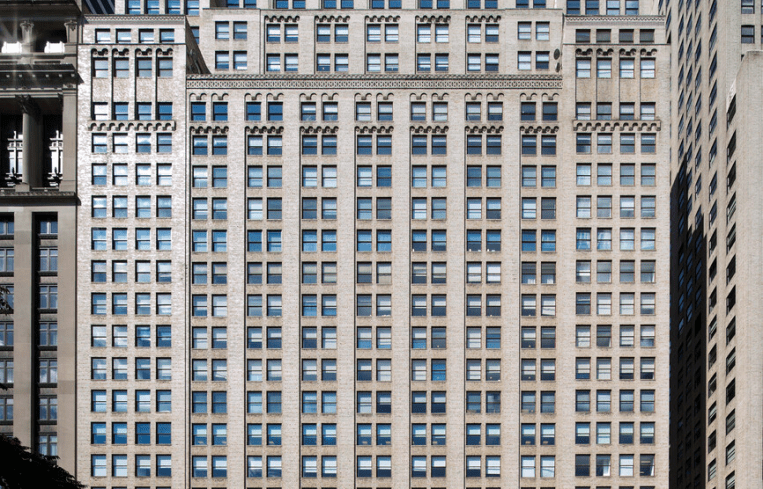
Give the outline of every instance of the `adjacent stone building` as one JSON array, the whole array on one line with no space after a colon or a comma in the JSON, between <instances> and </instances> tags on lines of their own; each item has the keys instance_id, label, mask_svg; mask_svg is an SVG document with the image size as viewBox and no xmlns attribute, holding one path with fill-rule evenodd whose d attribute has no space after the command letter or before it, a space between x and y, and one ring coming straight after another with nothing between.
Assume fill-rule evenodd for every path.
<instances>
[{"instance_id":1,"label":"adjacent stone building","mask_svg":"<svg viewBox=\"0 0 763 489\"><path fill-rule=\"evenodd\" d=\"M761 475L763 411L760 389L763 379L759 318L759 280L755 275L760 263L760 244L759 149L760 80L761 74L759 5L747 0L736 2L660 2L660 11L665 15L672 60L671 110L673 125L671 136L672 217L671 350L671 487L758 488L763 484Z\"/></svg>"},{"instance_id":2,"label":"adjacent stone building","mask_svg":"<svg viewBox=\"0 0 763 489\"><path fill-rule=\"evenodd\" d=\"M80 9L75 1L51 0L36 3L32 9L26 1L0 1L0 165L0 285L7 288L7 298L13 314L0 314L0 382L4 387L0 392L0 433L14 435L24 444L46 455L58 455L62 465L72 470L75 464L76 384L76 263L77 183L77 88L81 81L77 61Z\"/></svg>"}]
</instances>

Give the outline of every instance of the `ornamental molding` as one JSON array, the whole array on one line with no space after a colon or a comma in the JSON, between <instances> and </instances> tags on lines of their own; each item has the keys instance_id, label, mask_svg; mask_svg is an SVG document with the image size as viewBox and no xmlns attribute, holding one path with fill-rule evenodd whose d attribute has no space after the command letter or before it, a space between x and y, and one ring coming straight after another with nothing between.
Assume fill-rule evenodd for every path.
<instances>
[{"instance_id":1,"label":"ornamental molding","mask_svg":"<svg viewBox=\"0 0 763 489\"><path fill-rule=\"evenodd\" d=\"M466 126L465 129L466 134L499 134L503 133L504 127L503 125L477 125L473 126Z\"/></svg>"},{"instance_id":2,"label":"ornamental molding","mask_svg":"<svg viewBox=\"0 0 763 489\"><path fill-rule=\"evenodd\" d=\"M392 126L356 126L355 129L356 133L361 134L392 134L394 127Z\"/></svg>"},{"instance_id":3,"label":"ornamental molding","mask_svg":"<svg viewBox=\"0 0 763 489\"><path fill-rule=\"evenodd\" d=\"M78 84L81 80L74 66L68 63L55 64L43 63L32 64L18 63L12 63L4 64L0 63L0 91L10 91L15 95L35 95L40 92L56 90L61 91L72 89L76 89Z\"/></svg>"},{"instance_id":4,"label":"ornamental molding","mask_svg":"<svg viewBox=\"0 0 763 489\"><path fill-rule=\"evenodd\" d=\"M660 15L656 16L641 15L635 16L601 16L591 15L579 16L567 15L564 17L565 23L576 24L654 24L658 26L663 26L665 21L665 17Z\"/></svg>"},{"instance_id":5,"label":"ornamental molding","mask_svg":"<svg viewBox=\"0 0 763 489\"><path fill-rule=\"evenodd\" d=\"M8 76L4 77L0 73L0 93L12 95L28 95L36 97L42 94L50 94L54 93L61 95L70 91L76 91L78 87L78 81L57 83L44 86L39 86L39 79L32 77L28 80L19 76L20 80L14 79ZM70 78L77 77L74 73Z\"/></svg>"},{"instance_id":6,"label":"ornamental molding","mask_svg":"<svg viewBox=\"0 0 763 489\"><path fill-rule=\"evenodd\" d=\"M258 126L250 125L245 128L245 133L250 134L266 134L270 135L283 134L284 132L284 126L271 126L273 125L265 126Z\"/></svg>"},{"instance_id":7,"label":"ornamental molding","mask_svg":"<svg viewBox=\"0 0 763 489\"><path fill-rule=\"evenodd\" d=\"M467 14L466 21L474 23L479 22L479 23L492 22L498 22L502 19L500 15L476 15L472 16Z\"/></svg>"},{"instance_id":8,"label":"ornamental molding","mask_svg":"<svg viewBox=\"0 0 763 489\"><path fill-rule=\"evenodd\" d=\"M573 121L573 130L576 132L608 132L619 131L648 132L656 132L661 130L661 120L645 121L633 121L613 120L611 121Z\"/></svg>"},{"instance_id":9,"label":"ornamental molding","mask_svg":"<svg viewBox=\"0 0 763 489\"><path fill-rule=\"evenodd\" d=\"M481 102L484 98L488 101L494 101L503 100L504 96L503 92L493 93L483 93L479 92L477 93L466 93L464 97L466 102Z\"/></svg>"},{"instance_id":10,"label":"ornamental molding","mask_svg":"<svg viewBox=\"0 0 763 489\"><path fill-rule=\"evenodd\" d=\"M411 133L416 135L423 134L447 134L448 130L448 126L421 125L420 125L418 126L410 126Z\"/></svg>"},{"instance_id":11,"label":"ornamental molding","mask_svg":"<svg viewBox=\"0 0 763 489\"><path fill-rule=\"evenodd\" d=\"M81 203L76 193L71 191L60 191L53 187L48 189L32 190L25 192L16 191L15 189L6 189L0 190L0 204L5 205L19 204L40 206L53 205L59 206L62 205L80 205Z\"/></svg>"},{"instance_id":12,"label":"ornamental molding","mask_svg":"<svg viewBox=\"0 0 763 489\"><path fill-rule=\"evenodd\" d=\"M219 74L205 75L187 75L186 82L186 89L210 89L286 90L290 89L305 90L337 90L341 89L354 90L424 90L433 89L448 90L506 90L521 89L544 90L562 89L562 75L455 75L432 77L417 75L356 75L352 74L342 75L273 75Z\"/></svg>"},{"instance_id":13,"label":"ornamental molding","mask_svg":"<svg viewBox=\"0 0 763 489\"><path fill-rule=\"evenodd\" d=\"M86 14L83 17L86 24L137 24L144 25L149 23L164 24L172 23L176 22L185 24L186 19L184 15L162 15L158 16L144 15L98 15Z\"/></svg>"},{"instance_id":14,"label":"ornamental molding","mask_svg":"<svg viewBox=\"0 0 763 489\"><path fill-rule=\"evenodd\" d=\"M449 100L449 96L447 92L443 93L439 93L435 92L430 94L425 92L419 93L414 92L409 95L410 101L415 102L425 102L430 99L435 102L440 102ZM392 93L387 96L391 99Z\"/></svg>"},{"instance_id":15,"label":"ornamental molding","mask_svg":"<svg viewBox=\"0 0 763 489\"><path fill-rule=\"evenodd\" d=\"M386 94L382 93L375 93L355 94L356 101L367 102L372 102L375 100L378 102L386 102L394 100L394 94L390 92Z\"/></svg>"},{"instance_id":16,"label":"ornamental molding","mask_svg":"<svg viewBox=\"0 0 763 489\"><path fill-rule=\"evenodd\" d=\"M560 95L560 94L556 92L550 93L540 93L533 92L529 93L520 93L520 101L532 101L534 102L539 100L544 102L549 101L557 101Z\"/></svg>"},{"instance_id":17,"label":"ornamental molding","mask_svg":"<svg viewBox=\"0 0 763 489\"><path fill-rule=\"evenodd\" d=\"M366 22L377 22L381 23L388 22L398 22L402 18L398 15L367 15L365 18Z\"/></svg>"},{"instance_id":18,"label":"ornamental molding","mask_svg":"<svg viewBox=\"0 0 763 489\"><path fill-rule=\"evenodd\" d=\"M423 15L419 16L416 16L416 23L430 23L446 24L450 23L451 17L448 15Z\"/></svg>"},{"instance_id":19,"label":"ornamental molding","mask_svg":"<svg viewBox=\"0 0 763 489\"><path fill-rule=\"evenodd\" d=\"M344 15L338 14L336 15L324 15L316 17L316 21L320 23L348 23L350 20L350 15Z\"/></svg>"},{"instance_id":20,"label":"ornamental molding","mask_svg":"<svg viewBox=\"0 0 763 489\"><path fill-rule=\"evenodd\" d=\"M338 126L328 127L330 126L307 126L300 126L300 132L304 134L336 134L340 131Z\"/></svg>"},{"instance_id":21,"label":"ornamental molding","mask_svg":"<svg viewBox=\"0 0 763 489\"><path fill-rule=\"evenodd\" d=\"M209 125L201 126L192 125L188 127L192 135L193 134L199 135L204 134L211 134L215 135L222 134L228 134L229 130L229 126L213 126Z\"/></svg>"},{"instance_id":22,"label":"ornamental molding","mask_svg":"<svg viewBox=\"0 0 763 489\"><path fill-rule=\"evenodd\" d=\"M338 100L338 93L332 93L332 94L312 92L313 93L304 93L300 94L300 101L313 102L319 102L317 101L326 102L333 102Z\"/></svg>"},{"instance_id":23,"label":"ornamental molding","mask_svg":"<svg viewBox=\"0 0 763 489\"><path fill-rule=\"evenodd\" d=\"M88 126L88 130L97 132L112 131L172 131L176 131L176 121L115 121L91 121Z\"/></svg>"},{"instance_id":24,"label":"ornamental molding","mask_svg":"<svg viewBox=\"0 0 763 489\"><path fill-rule=\"evenodd\" d=\"M280 23L287 22L298 22L301 18L297 15L265 15L264 18L265 22L276 22Z\"/></svg>"},{"instance_id":25,"label":"ornamental molding","mask_svg":"<svg viewBox=\"0 0 763 489\"><path fill-rule=\"evenodd\" d=\"M559 126L540 126L530 125L528 126L520 126L520 132L526 134L555 134L559 132L560 128Z\"/></svg>"}]
</instances>

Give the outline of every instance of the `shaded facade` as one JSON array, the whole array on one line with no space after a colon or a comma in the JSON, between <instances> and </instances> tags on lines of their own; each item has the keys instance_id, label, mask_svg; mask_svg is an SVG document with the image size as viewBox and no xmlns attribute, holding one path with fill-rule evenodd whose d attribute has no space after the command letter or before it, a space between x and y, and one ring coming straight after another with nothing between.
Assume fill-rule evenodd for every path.
<instances>
[{"instance_id":1,"label":"shaded facade","mask_svg":"<svg viewBox=\"0 0 763 489\"><path fill-rule=\"evenodd\" d=\"M755 323L758 285L753 273L758 257L759 199L753 194L758 171L755 155L757 143L755 123L743 131L742 126L758 113L760 102L754 87L760 77L757 15L759 6L747 1L735 2L661 2L659 8L664 15L672 52L672 154L672 259L671 406L672 420L671 485L675 487L761 487L758 467L763 456L759 442L761 433L759 337Z\"/></svg>"},{"instance_id":2,"label":"shaded facade","mask_svg":"<svg viewBox=\"0 0 763 489\"><path fill-rule=\"evenodd\" d=\"M80 80L77 69L77 50L79 7L74 1L52 1L36 3L32 10L28 2L3 1L0 5L2 48L0 52L0 210L1 283L8 289L13 313L2 315L0 343L0 380L9 388L0 392L0 431L18 437L24 445L45 454L60 456L62 465L73 471L75 439L75 295L76 271L75 230L78 199L76 193L76 148L77 90ZM59 288L59 276L73 286Z\"/></svg>"}]
</instances>

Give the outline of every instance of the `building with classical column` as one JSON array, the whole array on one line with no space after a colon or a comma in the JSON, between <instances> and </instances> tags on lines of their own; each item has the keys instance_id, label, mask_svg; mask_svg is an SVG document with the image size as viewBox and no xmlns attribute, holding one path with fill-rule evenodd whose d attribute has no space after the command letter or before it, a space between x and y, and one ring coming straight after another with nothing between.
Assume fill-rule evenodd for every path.
<instances>
[{"instance_id":1,"label":"building with classical column","mask_svg":"<svg viewBox=\"0 0 763 489\"><path fill-rule=\"evenodd\" d=\"M24 444L45 455L59 455L63 466L73 470L75 463L76 386L75 382L76 334L76 252L77 190L76 186L77 134L77 91L80 80L77 64L80 9L75 1L47 0L43 2L0 1L0 27L2 48L0 52L0 283L7 288L12 314L0 314L0 382L8 388L0 391L0 433L14 435ZM59 276L70 286L59 288Z\"/></svg>"},{"instance_id":2,"label":"building with classical column","mask_svg":"<svg viewBox=\"0 0 763 489\"><path fill-rule=\"evenodd\" d=\"M668 485L670 105L670 59L663 19L652 1L456 0L278 0L262 5L253 0L128 0L115 3L114 14L80 16L77 50L76 221L76 258L68 262L76 332L76 410L74 459L61 462L93 488L237 487L410 488L654 488ZM20 354L18 318L13 358ZM12 393L18 407L19 372ZM24 186L25 170L12 191Z\"/></svg>"}]
</instances>

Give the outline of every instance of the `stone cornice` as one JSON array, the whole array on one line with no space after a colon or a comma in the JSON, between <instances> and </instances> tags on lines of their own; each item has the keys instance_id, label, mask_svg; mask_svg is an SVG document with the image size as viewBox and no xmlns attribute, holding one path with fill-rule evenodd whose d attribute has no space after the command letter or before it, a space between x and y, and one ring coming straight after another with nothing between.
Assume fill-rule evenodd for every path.
<instances>
[{"instance_id":1,"label":"stone cornice","mask_svg":"<svg viewBox=\"0 0 763 489\"><path fill-rule=\"evenodd\" d=\"M26 90L33 91L47 90L59 88L64 89L76 89L78 84L81 80L74 66L70 64L46 63L24 64L15 63L0 66L0 89Z\"/></svg>"},{"instance_id":2,"label":"stone cornice","mask_svg":"<svg viewBox=\"0 0 763 489\"><path fill-rule=\"evenodd\" d=\"M52 190L34 190L22 192L15 191L14 189L0 190L0 203L4 205L11 205L18 204L44 206L47 205L60 205L64 204L79 205L80 201L75 192Z\"/></svg>"},{"instance_id":3,"label":"stone cornice","mask_svg":"<svg viewBox=\"0 0 763 489\"><path fill-rule=\"evenodd\" d=\"M290 75L204 74L187 76L186 89L226 89L277 90L300 89L324 90L341 89L361 90L458 89L498 90L515 89L562 89L562 75L444 75L435 77L418 75L357 75L353 74L341 75L332 74Z\"/></svg>"}]
</instances>

